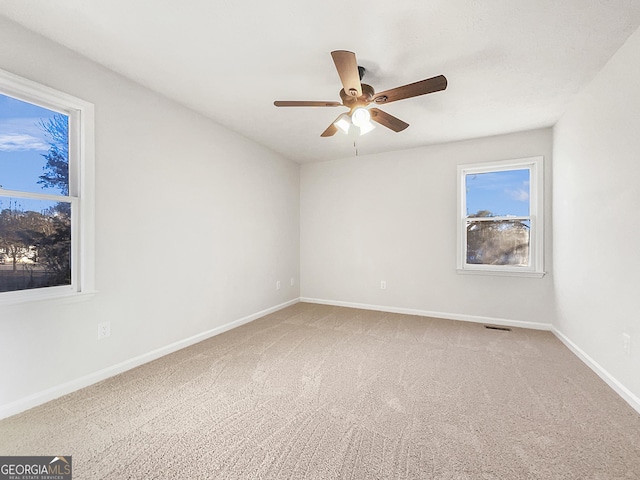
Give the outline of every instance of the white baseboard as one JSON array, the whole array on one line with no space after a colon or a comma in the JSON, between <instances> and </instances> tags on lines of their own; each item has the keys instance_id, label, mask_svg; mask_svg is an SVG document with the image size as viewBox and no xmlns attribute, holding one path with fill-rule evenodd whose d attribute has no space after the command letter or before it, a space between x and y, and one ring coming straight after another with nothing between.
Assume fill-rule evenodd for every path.
<instances>
[{"instance_id":1,"label":"white baseboard","mask_svg":"<svg viewBox=\"0 0 640 480\"><path fill-rule=\"evenodd\" d=\"M640 414L640 398L635 395L585 352L561 332L554 327L552 331L556 337L590 368L621 397L633 408Z\"/></svg>"},{"instance_id":2,"label":"white baseboard","mask_svg":"<svg viewBox=\"0 0 640 480\"><path fill-rule=\"evenodd\" d=\"M512 327L551 331L552 327L551 323L545 323L522 321L498 318L440 312L422 310L398 307L394 307L328 300L304 297L300 297L301 302L320 304L386 312L422 316L479 323Z\"/></svg>"},{"instance_id":3,"label":"white baseboard","mask_svg":"<svg viewBox=\"0 0 640 480\"><path fill-rule=\"evenodd\" d=\"M8 404L0 405L0 419L11 416L101 381L169 354L235 328L269 314L290 306L299 302L299 297L289 301L236 320L223 325L146 353L79 378L33 394Z\"/></svg>"}]
</instances>

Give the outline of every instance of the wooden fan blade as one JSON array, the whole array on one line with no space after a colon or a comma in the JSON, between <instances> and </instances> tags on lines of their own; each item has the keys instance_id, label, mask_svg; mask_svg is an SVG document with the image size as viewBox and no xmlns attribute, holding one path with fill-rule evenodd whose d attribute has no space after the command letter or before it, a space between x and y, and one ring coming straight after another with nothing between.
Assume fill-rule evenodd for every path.
<instances>
[{"instance_id":1,"label":"wooden fan blade","mask_svg":"<svg viewBox=\"0 0 640 480\"><path fill-rule=\"evenodd\" d=\"M274 105L278 107L331 107L342 106L342 103L338 102L330 101L274 101Z\"/></svg>"},{"instance_id":2,"label":"wooden fan blade","mask_svg":"<svg viewBox=\"0 0 640 480\"><path fill-rule=\"evenodd\" d=\"M371 115L371 120L376 122L396 132L399 132L407 128L409 124L379 109L375 108L370 108L369 111Z\"/></svg>"},{"instance_id":3,"label":"wooden fan blade","mask_svg":"<svg viewBox=\"0 0 640 480\"><path fill-rule=\"evenodd\" d=\"M321 135L321 137L329 137L334 135L338 130L338 128L332 123Z\"/></svg>"},{"instance_id":4,"label":"wooden fan blade","mask_svg":"<svg viewBox=\"0 0 640 480\"><path fill-rule=\"evenodd\" d=\"M378 93L374 96L373 101L379 104L389 103L395 101L427 94L443 90L447 88L447 79L442 75L434 77L385 91Z\"/></svg>"},{"instance_id":5,"label":"wooden fan blade","mask_svg":"<svg viewBox=\"0 0 640 480\"><path fill-rule=\"evenodd\" d=\"M341 81L345 92L354 97L360 97L362 94L362 89L358 67L355 53L349 51L339 50L331 52L332 57Z\"/></svg>"}]
</instances>

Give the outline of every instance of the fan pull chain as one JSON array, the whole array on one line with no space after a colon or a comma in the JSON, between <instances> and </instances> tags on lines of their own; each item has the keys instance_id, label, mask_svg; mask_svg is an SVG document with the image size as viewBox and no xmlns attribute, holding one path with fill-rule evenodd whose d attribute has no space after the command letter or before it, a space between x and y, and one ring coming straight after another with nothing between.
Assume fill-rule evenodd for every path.
<instances>
[{"instance_id":1,"label":"fan pull chain","mask_svg":"<svg viewBox=\"0 0 640 480\"><path fill-rule=\"evenodd\" d=\"M357 158L358 154L358 150L357 145L355 140L354 142L354 147L355 155Z\"/></svg>"}]
</instances>

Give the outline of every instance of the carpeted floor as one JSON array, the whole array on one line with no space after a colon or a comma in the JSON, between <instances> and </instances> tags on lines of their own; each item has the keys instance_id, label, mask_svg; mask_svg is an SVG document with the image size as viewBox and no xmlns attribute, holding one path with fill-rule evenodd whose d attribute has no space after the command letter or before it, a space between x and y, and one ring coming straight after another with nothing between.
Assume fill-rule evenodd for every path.
<instances>
[{"instance_id":1,"label":"carpeted floor","mask_svg":"<svg viewBox=\"0 0 640 480\"><path fill-rule=\"evenodd\" d=\"M510 332L489 330L478 324L301 303L143 366L0 422L0 455L73 455L74 479L364 479L640 479L640 416L549 332L515 329Z\"/></svg>"}]
</instances>

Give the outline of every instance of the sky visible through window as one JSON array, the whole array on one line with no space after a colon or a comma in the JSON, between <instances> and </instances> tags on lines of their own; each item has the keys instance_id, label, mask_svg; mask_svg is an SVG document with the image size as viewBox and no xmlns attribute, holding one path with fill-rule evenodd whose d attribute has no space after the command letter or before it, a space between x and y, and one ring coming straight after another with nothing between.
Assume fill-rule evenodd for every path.
<instances>
[{"instance_id":1,"label":"sky visible through window","mask_svg":"<svg viewBox=\"0 0 640 480\"><path fill-rule=\"evenodd\" d=\"M39 124L53 117L57 112L26 102L4 95L0 94L0 187L6 190L15 190L32 193L60 194L56 189L46 188L42 184L38 184L39 177L44 174L43 168L47 162L44 156L50 148L50 139ZM25 210L33 209L37 211L42 208L42 201L33 202L27 199L10 199L6 197L0 197L0 210L10 206L15 207L16 201Z\"/></svg>"},{"instance_id":2,"label":"sky visible through window","mask_svg":"<svg viewBox=\"0 0 640 480\"><path fill-rule=\"evenodd\" d=\"M530 210L530 201L529 197L530 187L530 169L519 169L475 174L467 174L465 178L467 215L472 215L483 210L490 211L493 216L529 216Z\"/></svg>"}]
</instances>

